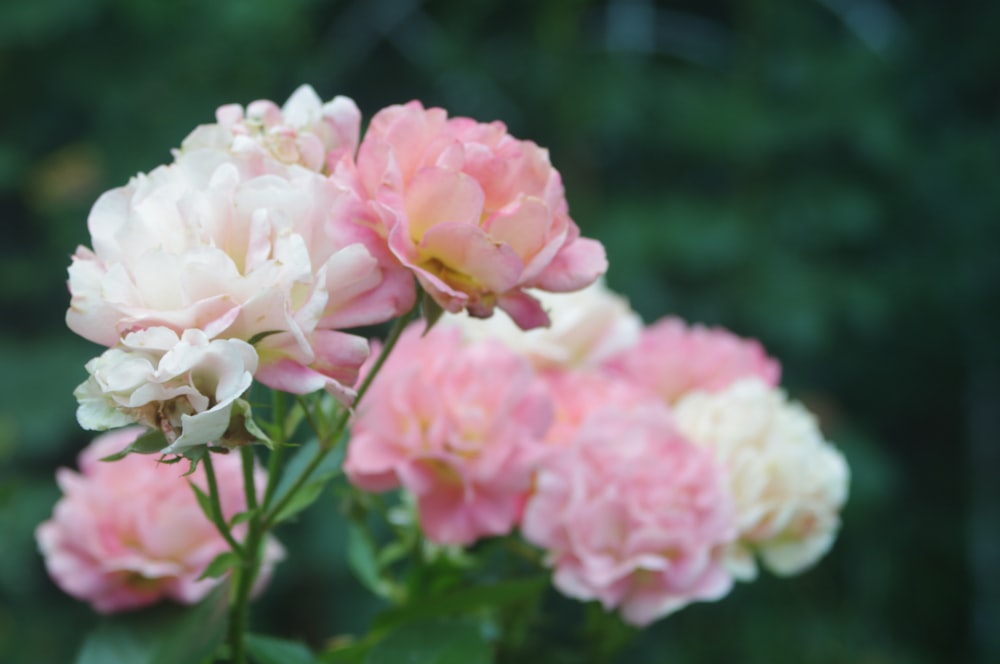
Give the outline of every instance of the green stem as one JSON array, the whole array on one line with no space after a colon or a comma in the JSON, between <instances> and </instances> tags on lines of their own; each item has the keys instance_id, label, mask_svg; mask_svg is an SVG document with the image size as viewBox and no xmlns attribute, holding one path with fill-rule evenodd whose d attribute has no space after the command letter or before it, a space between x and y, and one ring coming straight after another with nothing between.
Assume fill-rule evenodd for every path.
<instances>
[{"instance_id":1,"label":"green stem","mask_svg":"<svg viewBox=\"0 0 1000 664\"><path fill-rule=\"evenodd\" d=\"M257 509L258 505L254 477L256 460L251 447L245 446L240 449L247 509L251 514L248 525L248 531L241 555L241 564L234 571L234 584L229 611L229 626L228 638L231 650L232 661L237 664L245 664L246 660L244 637L247 628L249 609L249 596L259 570L261 542L266 530L262 528L261 516Z\"/></svg>"},{"instance_id":2,"label":"green stem","mask_svg":"<svg viewBox=\"0 0 1000 664\"><path fill-rule=\"evenodd\" d=\"M280 478L280 467L283 450L286 444L286 438L290 434L286 433L284 421L286 416L284 393L273 389L272 394L273 411L271 420L273 432L277 432L274 442L274 447L270 452L268 463L268 480L262 504L265 510L272 500Z\"/></svg>"},{"instance_id":3,"label":"green stem","mask_svg":"<svg viewBox=\"0 0 1000 664\"><path fill-rule=\"evenodd\" d=\"M210 518L217 529L229 545L232 551L242 558L244 554L241 545L235 540L222 512L220 497L214 467L211 458L211 452L206 452L202 460L205 471L211 508Z\"/></svg>"},{"instance_id":4,"label":"green stem","mask_svg":"<svg viewBox=\"0 0 1000 664\"><path fill-rule=\"evenodd\" d=\"M351 410L345 408L326 437L321 439L315 456L280 500L268 510L263 519L263 529L266 531L272 527L277 517L298 491L302 489L330 451L336 447L350 418ZM384 345L378 357L358 389L355 405L363 398L375 376L381 368L405 328L417 315L419 308L418 303L408 312L396 320L387 337Z\"/></svg>"}]
</instances>

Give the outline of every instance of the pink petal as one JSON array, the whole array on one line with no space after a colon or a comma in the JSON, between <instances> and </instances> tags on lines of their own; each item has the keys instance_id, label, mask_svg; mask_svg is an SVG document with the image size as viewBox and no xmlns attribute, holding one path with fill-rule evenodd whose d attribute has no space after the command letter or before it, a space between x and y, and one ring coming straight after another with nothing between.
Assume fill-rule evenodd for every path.
<instances>
[{"instance_id":1,"label":"pink petal","mask_svg":"<svg viewBox=\"0 0 1000 664\"><path fill-rule=\"evenodd\" d=\"M416 242L438 224L460 222L478 226L483 211L484 195L482 188L474 179L464 173L431 167L419 170L407 186L405 196L405 204L410 236Z\"/></svg>"},{"instance_id":2,"label":"pink petal","mask_svg":"<svg viewBox=\"0 0 1000 664\"><path fill-rule=\"evenodd\" d=\"M454 283L457 279L459 288L468 280L473 288L480 287L493 293L503 293L517 286L523 267L523 262L510 246L503 244L496 245L480 227L467 224L456 223L438 225L428 231L418 246L422 262L431 259L437 260L448 270L457 273L456 278L446 280Z\"/></svg>"},{"instance_id":3,"label":"pink petal","mask_svg":"<svg viewBox=\"0 0 1000 664\"><path fill-rule=\"evenodd\" d=\"M551 324L549 317L539 301L520 290L513 290L502 295L498 301L498 306L507 313L516 324L523 330L528 330L540 327L547 327Z\"/></svg>"},{"instance_id":4,"label":"pink petal","mask_svg":"<svg viewBox=\"0 0 1000 664\"><path fill-rule=\"evenodd\" d=\"M603 245L598 241L587 238L578 238L563 247L541 274L528 285L552 292L566 292L580 289L590 284L607 271L608 263Z\"/></svg>"}]
</instances>

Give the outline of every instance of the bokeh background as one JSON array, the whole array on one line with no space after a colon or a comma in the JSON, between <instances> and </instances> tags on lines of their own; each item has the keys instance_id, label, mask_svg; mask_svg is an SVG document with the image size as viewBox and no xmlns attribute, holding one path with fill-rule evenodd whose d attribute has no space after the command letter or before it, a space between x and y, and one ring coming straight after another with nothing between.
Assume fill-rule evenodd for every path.
<instances>
[{"instance_id":1,"label":"bokeh background","mask_svg":"<svg viewBox=\"0 0 1000 664\"><path fill-rule=\"evenodd\" d=\"M763 578L719 603L694 606L646 631L621 662L1000 662L1000 88L1000 3L866 0L607 0L212 0L4 0L0 5L0 214L5 234L0 255L0 662L68 662L97 617L48 581L31 534L59 496L52 475L90 439L75 425L72 388L84 378L83 362L100 351L65 330L65 269L75 245L86 242L86 212L100 193L171 158L168 151L221 104L267 98L281 102L303 81L326 97L353 96L367 117L383 106L416 98L480 120L503 119L515 135L547 146L566 183L572 214L586 234L605 241L611 261L609 285L625 293L649 323L669 312L759 338L783 362L786 387L820 415L827 435L844 449L853 469L852 494L837 547L817 568L794 580ZM362 630L375 607L347 571L332 498L281 534L291 552L254 618L316 645L329 636ZM575 610L554 600L554 612Z\"/></svg>"}]
</instances>

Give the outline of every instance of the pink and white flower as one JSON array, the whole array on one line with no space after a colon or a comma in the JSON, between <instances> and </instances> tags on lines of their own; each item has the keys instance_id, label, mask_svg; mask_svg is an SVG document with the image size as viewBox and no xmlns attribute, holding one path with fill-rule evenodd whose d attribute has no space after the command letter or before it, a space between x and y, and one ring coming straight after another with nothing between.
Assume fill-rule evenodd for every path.
<instances>
[{"instance_id":1,"label":"pink and white flower","mask_svg":"<svg viewBox=\"0 0 1000 664\"><path fill-rule=\"evenodd\" d=\"M272 174L255 175L229 153L205 149L181 153L176 162L135 178L127 186L107 192L95 203L88 220L94 249L79 247L69 268L71 303L67 316L68 327L91 341L112 347L128 332L151 327L167 327L178 333L198 328L211 338L234 338L254 343L260 359L257 379L274 388L301 394L322 388L349 403L357 370L367 356L367 342L337 328L382 322L410 308L415 296L412 278L396 265L379 260L378 234L352 222L351 213L359 204L351 189L294 164Z\"/></svg>"},{"instance_id":2,"label":"pink and white flower","mask_svg":"<svg viewBox=\"0 0 1000 664\"><path fill-rule=\"evenodd\" d=\"M163 465L153 456L131 455L112 463L99 460L129 446L143 430L135 426L100 436L79 455L80 472L60 468L56 476L64 495L56 505L51 519L39 525L35 535L47 568L55 583L70 595L90 603L98 612L109 613L139 608L167 598L189 605L201 600L222 580L217 578L198 579L212 560L229 549L227 543L201 511L188 479L206 491L206 482L202 468L185 478L186 464ZM213 455L223 514L227 520L246 508L239 455ZM256 590L262 590L284 551L273 537L266 542ZM260 493L265 483L264 472L259 469L254 476ZM238 539L245 537L245 527L237 526L233 535Z\"/></svg>"},{"instance_id":3,"label":"pink and white flower","mask_svg":"<svg viewBox=\"0 0 1000 664\"><path fill-rule=\"evenodd\" d=\"M162 431L169 444L162 452L166 454L178 454L192 447L210 443L224 443L223 438L230 426L235 403L250 387L257 364L257 356L252 346L238 339L210 339L201 330L189 329L180 336L168 328L156 327L127 334L120 345L91 360L86 366L90 377L73 392L80 404L77 413L78 422L84 429L101 430L137 423Z\"/></svg>"},{"instance_id":4,"label":"pink and white flower","mask_svg":"<svg viewBox=\"0 0 1000 664\"><path fill-rule=\"evenodd\" d=\"M384 491L402 486L416 497L421 526L429 540L445 544L468 544L482 537L509 533L519 519L545 433L552 418L552 405L528 362L498 343L490 342L462 346L458 329L436 328L421 338L422 324L416 324L405 331L359 406L344 467L350 482L367 491Z\"/></svg>"},{"instance_id":5,"label":"pink and white flower","mask_svg":"<svg viewBox=\"0 0 1000 664\"><path fill-rule=\"evenodd\" d=\"M353 156L358 147L361 121L361 113L353 100L344 96L338 96L324 104L311 86L303 85L296 89L282 108L270 100L257 100L244 108L236 103L223 106L216 111L217 124L200 125L182 143L182 152L206 148L230 151L252 161L259 174L274 171L276 161L281 164L296 164L317 172L331 172L338 161L345 155Z\"/></svg>"},{"instance_id":6,"label":"pink and white flower","mask_svg":"<svg viewBox=\"0 0 1000 664\"><path fill-rule=\"evenodd\" d=\"M521 529L527 540L545 549L547 562L554 568L553 583L564 595L584 600L599 600L607 610L618 608L626 621L642 627L695 601L718 600L730 590L733 581L721 563L721 551L736 535L734 509L722 469L714 461L711 454L689 443L675 429L669 411L661 402L630 409L611 407L594 412L579 429L574 441L546 460L525 510Z\"/></svg>"},{"instance_id":7,"label":"pink and white flower","mask_svg":"<svg viewBox=\"0 0 1000 664\"><path fill-rule=\"evenodd\" d=\"M737 382L719 393L695 392L683 398L675 408L679 429L694 442L713 452L720 463L727 468L730 490L735 498L738 512L739 540L727 553L727 564L738 578L753 579L757 572L753 554L758 554L769 570L781 575L795 574L812 565L830 549L839 527L839 512L848 498L849 470L843 455L824 439L814 417L800 404L788 401L781 391L756 378L748 378Z\"/></svg>"},{"instance_id":8,"label":"pink and white flower","mask_svg":"<svg viewBox=\"0 0 1000 664\"><path fill-rule=\"evenodd\" d=\"M657 393L668 403L674 403L684 395L694 390L719 391L741 378L755 376L771 386L777 385L780 377L780 364L768 355L757 340L741 338L723 328L709 328L699 325L689 326L679 318L667 317L644 329L637 344L606 362L608 369Z\"/></svg>"},{"instance_id":9,"label":"pink and white flower","mask_svg":"<svg viewBox=\"0 0 1000 664\"><path fill-rule=\"evenodd\" d=\"M386 108L374 115L359 149L356 168L360 190L370 197L392 251L401 263L412 270L423 287L445 310L454 313L464 310L477 317L489 317L498 305L524 330L549 324L542 306L523 289L532 288L557 292L575 291L593 282L608 267L603 248L597 241L579 237L579 229L569 216L560 174L550 164L547 151L532 142L514 139L500 122L485 124L466 118L449 118L442 108L425 109L418 101Z\"/></svg>"}]
</instances>

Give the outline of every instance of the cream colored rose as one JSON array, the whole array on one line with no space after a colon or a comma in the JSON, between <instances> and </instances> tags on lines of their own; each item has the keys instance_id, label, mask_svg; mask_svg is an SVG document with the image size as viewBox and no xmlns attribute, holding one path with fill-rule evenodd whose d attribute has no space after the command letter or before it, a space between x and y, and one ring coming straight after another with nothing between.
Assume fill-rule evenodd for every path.
<instances>
[{"instance_id":1,"label":"cream colored rose","mask_svg":"<svg viewBox=\"0 0 1000 664\"><path fill-rule=\"evenodd\" d=\"M843 455L823 438L815 418L800 404L788 401L784 393L755 378L739 380L721 393L693 392L679 401L675 410L678 427L691 440L714 451L719 462L728 469L731 488L737 503L740 538L727 557L733 575L751 580L756 574L755 553L775 574L788 575L802 571L823 556L833 543L840 523L839 513L848 495L849 470Z\"/></svg>"},{"instance_id":2,"label":"cream colored rose","mask_svg":"<svg viewBox=\"0 0 1000 664\"><path fill-rule=\"evenodd\" d=\"M483 319L462 315L451 316L444 319L461 327L464 337L470 340L497 339L529 359L538 368L592 368L607 359L633 346L638 342L642 327L641 318L630 307L625 298L611 291L600 280L585 289L570 293L549 293L541 291L531 291L531 296L537 298L548 313L552 324L548 327L523 330L507 317L499 316Z\"/></svg>"}]
</instances>

